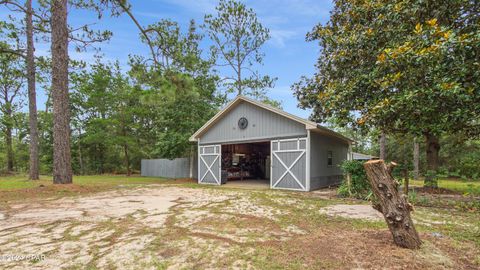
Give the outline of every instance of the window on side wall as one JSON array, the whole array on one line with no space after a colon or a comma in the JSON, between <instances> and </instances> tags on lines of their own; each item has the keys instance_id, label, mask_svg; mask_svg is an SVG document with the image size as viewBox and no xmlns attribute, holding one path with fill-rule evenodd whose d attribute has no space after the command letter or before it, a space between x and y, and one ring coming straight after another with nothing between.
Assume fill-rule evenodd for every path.
<instances>
[{"instance_id":1,"label":"window on side wall","mask_svg":"<svg viewBox=\"0 0 480 270\"><path fill-rule=\"evenodd\" d=\"M333 151L328 151L327 154L327 166L333 166Z\"/></svg>"}]
</instances>

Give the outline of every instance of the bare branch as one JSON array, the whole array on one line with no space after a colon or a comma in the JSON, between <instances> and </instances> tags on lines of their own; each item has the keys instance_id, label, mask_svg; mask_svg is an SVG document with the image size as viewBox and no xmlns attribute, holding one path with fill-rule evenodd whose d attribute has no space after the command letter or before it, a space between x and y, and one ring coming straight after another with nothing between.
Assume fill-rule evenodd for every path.
<instances>
[{"instance_id":1,"label":"bare branch","mask_svg":"<svg viewBox=\"0 0 480 270\"><path fill-rule=\"evenodd\" d=\"M158 66L158 61L156 57L152 43L145 30L140 24L133 14L132 13L129 8L125 3L127 3L121 0L116 0L115 2L123 9L135 24L145 38L150 49L151 53L155 66Z\"/></svg>"},{"instance_id":2,"label":"bare branch","mask_svg":"<svg viewBox=\"0 0 480 270\"><path fill-rule=\"evenodd\" d=\"M15 1L7 0L0 0L0 5L4 5L8 7L8 6L12 6L16 7L19 11L26 13L27 13L27 10L21 5ZM38 19L42 22L45 23L49 22L49 21L42 17L37 14L33 13L32 12L32 16L36 17Z\"/></svg>"}]
</instances>

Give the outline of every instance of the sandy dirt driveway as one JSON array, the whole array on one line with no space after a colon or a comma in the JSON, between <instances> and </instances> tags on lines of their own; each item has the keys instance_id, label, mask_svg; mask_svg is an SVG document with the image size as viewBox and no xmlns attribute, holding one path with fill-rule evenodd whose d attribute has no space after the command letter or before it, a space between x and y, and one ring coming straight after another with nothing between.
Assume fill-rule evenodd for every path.
<instances>
[{"instance_id":1,"label":"sandy dirt driveway","mask_svg":"<svg viewBox=\"0 0 480 270\"><path fill-rule=\"evenodd\" d=\"M382 217L366 204L353 204L315 192L309 194L268 190L261 191L220 188L198 187L194 188L170 185L150 185L136 188L122 188L112 191L59 199L34 200L11 203L0 208L0 269L473 269L477 268L478 249L471 243L459 242L443 234L438 238L437 229L454 227L456 231L462 230L466 233L477 230L475 217L469 223L459 222L457 217L452 222L451 212L443 211L432 213L431 209L421 210L415 215L416 223L422 226L424 244L420 250L415 251L399 248L394 245Z\"/></svg>"},{"instance_id":2,"label":"sandy dirt driveway","mask_svg":"<svg viewBox=\"0 0 480 270\"><path fill-rule=\"evenodd\" d=\"M253 238L257 241L288 238L294 235L304 233L299 229L294 227L263 232L261 227L247 226L243 229L231 228L218 228L218 222L236 217L241 222L258 219L274 219L276 208L256 205L239 192L159 186L129 190L121 190L106 192L84 197L68 198L10 205L8 209L3 211L0 220L0 268L17 269L50 269L61 268L65 269L104 268L134 269L193 268L199 265L218 265L221 254L230 251L226 246L218 245L218 238L228 246L229 241L241 243ZM246 261L239 260L232 265L239 268L249 268ZM218 207L222 207L222 213L214 212Z\"/></svg>"}]
</instances>

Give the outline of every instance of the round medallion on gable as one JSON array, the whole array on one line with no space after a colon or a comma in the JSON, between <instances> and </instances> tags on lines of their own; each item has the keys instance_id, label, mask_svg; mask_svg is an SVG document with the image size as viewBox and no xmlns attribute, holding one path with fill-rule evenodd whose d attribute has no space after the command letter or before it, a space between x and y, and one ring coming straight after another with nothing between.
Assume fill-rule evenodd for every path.
<instances>
[{"instance_id":1,"label":"round medallion on gable","mask_svg":"<svg viewBox=\"0 0 480 270\"><path fill-rule=\"evenodd\" d=\"M238 121L238 127L243 130L244 129L246 129L248 125L248 121L245 117L241 117Z\"/></svg>"}]
</instances>

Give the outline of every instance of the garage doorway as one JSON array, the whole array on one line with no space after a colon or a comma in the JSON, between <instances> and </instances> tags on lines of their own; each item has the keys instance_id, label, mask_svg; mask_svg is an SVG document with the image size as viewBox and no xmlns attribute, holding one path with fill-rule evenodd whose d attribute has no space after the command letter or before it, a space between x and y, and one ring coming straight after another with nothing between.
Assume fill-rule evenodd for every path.
<instances>
[{"instance_id":1,"label":"garage doorway","mask_svg":"<svg viewBox=\"0 0 480 270\"><path fill-rule=\"evenodd\" d=\"M271 160L270 151L270 141L266 141L264 142L247 143L237 144L226 144L221 146L221 158L222 156L221 165L222 183L233 186L246 186L250 185L259 187L262 186L270 186L270 164Z\"/></svg>"}]
</instances>

